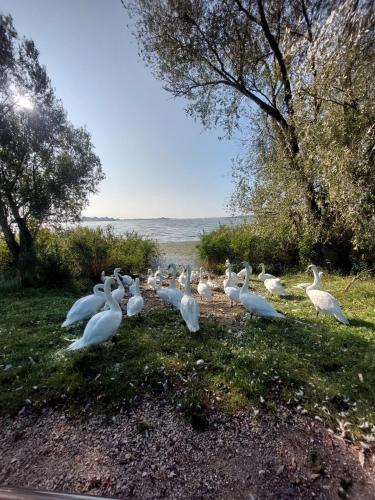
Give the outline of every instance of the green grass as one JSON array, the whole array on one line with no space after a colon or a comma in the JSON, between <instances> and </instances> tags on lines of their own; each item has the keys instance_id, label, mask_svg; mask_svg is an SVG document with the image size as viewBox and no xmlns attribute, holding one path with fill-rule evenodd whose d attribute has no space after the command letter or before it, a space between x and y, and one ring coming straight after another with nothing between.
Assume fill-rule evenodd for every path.
<instances>
[{"instance_id":1,"label":"green grass","mask_svg":"<svg viewBox=\"0 0 375 500\"><path fill-rule=\"evenodd\" d=\"M201 321L201 333L192 334L187 331L178 313L167 309L153 311L138 319L125 319L121 325L117 347L110 343L98 348L69 353L64 351L69 339L78 337L84 329L82 324L69 331L61 330L60 325L74 298L71 292L62 290L27 290L3 294L0 299L0 413L12 414L31 403L36 408L47 405L78 409L86 405L108 409L131 402L145 393L159 393L168 387L187 416L198 426L205 426L205 413L212 405L219 406L228 412L250 405L284 415L287 411L304 412L320 417L330 426L337 425L336 419L352 424L349 428L358 436L374 432L375 383L375 279L355 283L347 293L343 291L350 278L324 275L324 286L342 302L351 324L347 327L328 317L316 318L313 308L303 292L297 291L292 299L272 298L272 302L288 316L282 324L253 318L240 328L233 329L211 322ZM284 280L287 286L306 280L306 275L287 275ZM204 359L204 365L196 365L198 359Z\"/></svg>"}]
</instances>

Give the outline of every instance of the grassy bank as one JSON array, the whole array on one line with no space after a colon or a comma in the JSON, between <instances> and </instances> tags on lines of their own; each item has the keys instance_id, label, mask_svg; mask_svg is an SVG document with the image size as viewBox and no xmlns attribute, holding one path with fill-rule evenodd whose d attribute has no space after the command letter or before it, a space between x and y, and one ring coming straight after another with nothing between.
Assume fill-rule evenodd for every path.
<instances>
[{"instance_id":1,"label":"grassy bank","mask_svg":"<svg viewBox=\"0 0 375 500\"><path fill-rule=\"evenodd\" d=\"M67 339L78 337L83 329L81 324L70 331L61 330L60 325L74 298L71 292L57 289L47 290L28 290L3 294L0 299L0 411L4 414L18 412L22 407L52 405L78 409L87 405L109 409L129 402L147 392L157 393L169 389L194 425L205 426L205 414L213 404L229 411L249 405L269 410L280 416L289 410L311 414L323 419L330 426L337 426L337 419L349 423L346 430L369 435L374 430L375 386L375 280L355 283L347 293L343 291L350 279L331 275L324 278L327 289L336 295L344 307L351 324L346 327L329 318L316 318L312 306L302 291L290 299L272 298L276 308L286 313L288 319L281 324L254 319L232 329L211 321L202 321L200 334L191 334L186 330L178 312L165 309L154 310L138 319L125 319L120 327L118 347L110 343L99 348L68 354L63 350L68 344ZM306 275L287 275L284 281L289 287L306 279Z\"/></svg>"}]
</instances>

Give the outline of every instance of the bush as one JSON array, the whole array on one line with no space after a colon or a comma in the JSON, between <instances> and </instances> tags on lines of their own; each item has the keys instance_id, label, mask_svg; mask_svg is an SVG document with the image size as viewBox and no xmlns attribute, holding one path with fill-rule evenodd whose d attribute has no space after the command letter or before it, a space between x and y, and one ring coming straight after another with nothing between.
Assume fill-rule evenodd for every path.
<instances>
[{"instance_id":1,"label":"bush","mask_svg":"<svg viewBox=\"0 0 375 500\"><path fill-rule=\"evenodd\" d=\"M158 247L154 241L143 238L134 232L123 235L116 235L109 225L106 229L98 228L93 229L82 227L56 231L45 229L39 231L35 242L38 264L37 274L39 283L45 285L70 286L74 284L85 286L100 281L100 275L103 270L108 274L112 273L115 267L120 267L123 273L136 274L150 266L151 262L158 256ZM4 240L0 239L0 283L3 275L3 282L8 282L10 274L14 275L14 268L11 268L11 260Z\"/></svg>"},{"instance_id":2,"label":"bush","mask_svg":"<svg viewBox=\"0 0 375 500\"><path fill-rule=\"evenodd\" d=\"M298 262L298 249L296 243L285 228L265 228L255 224L245 224L238 226L221 226L217 229L209 233L202 236L198 248L198 252L201 258L205 261L209 268L217 272L223 272L225 267L225 261L227 257L235 267L239 266L241 261L245 260L249 261L254 268L258 265L263 262L267 265L267 269L271 272L280 273L282 269L295 266Z\"/></svg>"}]
</instances>

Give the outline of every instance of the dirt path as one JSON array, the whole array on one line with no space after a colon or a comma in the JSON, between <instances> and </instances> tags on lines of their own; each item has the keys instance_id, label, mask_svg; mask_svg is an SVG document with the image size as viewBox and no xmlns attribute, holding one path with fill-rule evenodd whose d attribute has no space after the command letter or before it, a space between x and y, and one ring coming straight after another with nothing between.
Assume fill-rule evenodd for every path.
<instances>
[{"instance_id":1,"label":"dirt path","mask_svg":"<svg viewBox=\"0 0 375 500\"><path fill-rule=\"evenodd\" d=\"M211 415L209 429L203 432L194 431L168 399L146 397L136 408L111 416L84 415L83 418L71 417L48 410L38 416L26 415L0 420L0 485L26 486L41 489L139 499L161 498L176 499L272 499L309 498L327 499L342 498L368 499L375 498L373 476L374 462L367 456L363 468L359 463L357 450L340 439L329 434L318 421L306 418L277 424L266 416L256 415L252 411L228 417L218 413Z\"/></svg>"}]
</instances>

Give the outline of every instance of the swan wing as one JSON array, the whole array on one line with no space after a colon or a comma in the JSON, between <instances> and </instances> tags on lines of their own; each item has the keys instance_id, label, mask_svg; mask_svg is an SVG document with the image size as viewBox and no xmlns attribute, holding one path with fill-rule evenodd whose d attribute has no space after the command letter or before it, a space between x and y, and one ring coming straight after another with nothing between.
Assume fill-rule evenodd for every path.
<instances>
[{"instance_id":1,"label":"swan wing","mask_svg":"<svg viewBox=\"0 0 375 500\"><path fill-rule=\"evenodd\" d=\"M140 313L142 310L144 306L144 300L142 296L141 295L137 295L130 298L127 304L127 316L129 316L130 317Z\"/></svg>"},{"instance_id":2,"label":"swan wing","mask_svg":"<svg viewBox=\"0 0 375 500\"><path fill-rule=\"evenodd\" d=\"M96 295L92 294L81 298L76 301L71 308L67 314L66 319L62 325L64 327L69 325L75 322L90 318L92 316L104 305L105 299L104 295Z\"/></svg>"},{"instance_id":3,"label":"swan wing","mask_svg":"<svg viewBox=\"0 0 375 500\"><path fill-rule=\"evenodd\" d=\"M348 320L342 311L341 307L337 299L329 293L325 291L319 290L311 290L307 292L310 299L314 305L318 309L325 314L331 315L335 317L339 321L345 324L348 324Z\"/></svg>"},{"instance_id":4,"label":"swan wing","mask_svg":"<svg viewBox=\"0 0 375 500\"><path fill-rule=\"evenodd\" d=\"M245 293L240 295L240 301L248 311L257 316L269 318L284 318L285 316L277 312L271 304L267 300L260 296L252 293Z\"/></svg>"},{"instance_id":5,"label":"swan wing","mask_svg":"<svg viewBox=\"0 0 375 500\"><path fill-rule=\"evenodd\" d=\"M74 350L85 347L102 343L114 335L117 331L121 323L122 316L121 313L112 311L102 311L93 316L87 324L84 331L82 338L72 343L68 348L68 350Z\"/></svg>"},{"instance_id":6,"label":"swan wing","mask_svg":"<svg viewBox=\"0 0 375 500\"><path fill-rule=\"evenodd\" d=\"M169 296L169 302L175 307L179 309L181 304L182 295L181 291L176 288L169 288L168 292Z\"/></svg>"},{"instance_id":7,"label":"swan wing","mask_svg":"<svg viewBox=\"0 0 375 500\"><path fill-rule=\"evenodd\" d=\"M199 306L196 301L193 297L184 295L181 300L180 311L183 318L188 328L191 332L195 332L199 330Z\"/></svg>"}]
</instances>

